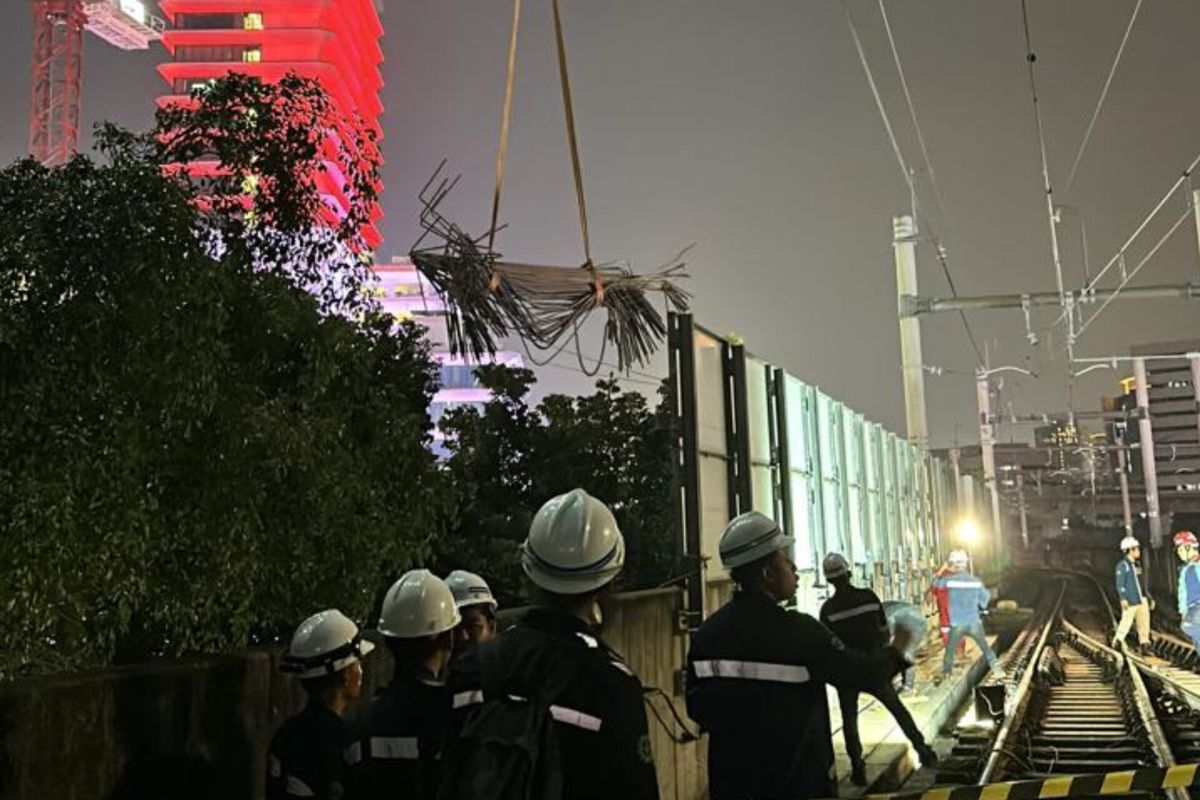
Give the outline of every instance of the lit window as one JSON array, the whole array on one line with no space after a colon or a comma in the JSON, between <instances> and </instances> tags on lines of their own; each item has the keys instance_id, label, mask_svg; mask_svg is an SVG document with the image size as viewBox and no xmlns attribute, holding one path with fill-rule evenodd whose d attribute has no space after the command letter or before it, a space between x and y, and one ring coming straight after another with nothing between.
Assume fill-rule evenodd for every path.
<instances>
[{"instance_id":1,"label":"lit window","mask_svg":"<svg viewBox=\"0 0 1200 800\"><path fill-rule=\"evenodd\" d=\"M248 48L243 51L242 58L243 62L254 63L261 62L262 58L262 53L261 48Z\"/></svg>"},{"instance_id":2,"label":"lit window","mask_svg":"<svg viewBox=\"0 0 1200 800\"><path fill-rule=\"evenodd\" d=\"M248 30L263 30L263 17L262 13L256 12L252 12L244 14L243 21L243 29Z\"/></svg>"}]
</instances>

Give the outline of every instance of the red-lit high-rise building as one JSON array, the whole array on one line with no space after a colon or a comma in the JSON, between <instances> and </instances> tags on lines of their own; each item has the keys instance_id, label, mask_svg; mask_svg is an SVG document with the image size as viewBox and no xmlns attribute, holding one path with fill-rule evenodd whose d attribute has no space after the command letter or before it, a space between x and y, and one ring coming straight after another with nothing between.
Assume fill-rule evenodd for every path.
<instances>
[{"instance_id":1,"label":"red-lit high-rise building","mask_svg":"<svg viewBox=\"0 0 1200 800\"><path fill-rule=\"evenodd\" d=\"M171 60L158 68L169 89L159 103L185 99L192 90L233 71L273 82L289 72L318 80L345 117L357 113L381 137L379 118L383 108L379 95L382 80L379 68L384 58L379 43L383 31L379 18L378 0L160 0L159 6L171 25L162 38ZM346 210L349 205L336 164L330 161L315 180L329 206ZM369 246L376 247L381 239L376 223L382 215L377 205L364 235ZM339 146L354 146L343 138Z\"/></svg>"}]
</instances>

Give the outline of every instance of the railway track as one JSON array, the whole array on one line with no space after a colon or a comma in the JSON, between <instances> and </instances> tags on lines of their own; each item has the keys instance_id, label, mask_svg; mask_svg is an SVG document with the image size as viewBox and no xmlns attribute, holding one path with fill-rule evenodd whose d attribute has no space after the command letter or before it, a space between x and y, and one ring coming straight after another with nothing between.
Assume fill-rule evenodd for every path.
<instances>
[{"instance_id":1,"label":"railway track","mask_svg":"<svg viewBox=\"0 0 1200 800\"><path fill-rule=\"evenodd\" d=\"M1093 587L1070 575L1044 587L1038 614L1007 654L1006 677L985 681L977 687L975 717L955 731L956 745L937 773L937 783L982 784L1057 776L1120 772L1148 767L1169 768L1182 761L1196 761L1200 753L1200 676L1186 669L1186 663L1166 669L1105 644L1113 619ZM1182 800L1190 795L1184 789L1166 789L1159 793L1172 800ZM1169 652L1170 644L1166 639L1154 651ZM1144 797L1149 794L1130 791L1125 796Z\"/></svg>"}]
</instances>

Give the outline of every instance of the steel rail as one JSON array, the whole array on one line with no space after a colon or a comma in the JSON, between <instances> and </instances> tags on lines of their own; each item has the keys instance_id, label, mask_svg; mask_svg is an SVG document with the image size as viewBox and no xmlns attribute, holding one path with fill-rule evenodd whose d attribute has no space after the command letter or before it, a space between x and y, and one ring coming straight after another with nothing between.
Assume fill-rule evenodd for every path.
<instances>
[{"instance_id":1,"label":"steel rail","mask_svg":"<svg viewBox=\"0 0 1200 800\"><path fill-rule=\"evenodd\" d=\"M1009 752L1013 751L1010 740L1020 727L1019 722L1023 716L1032 694L1029 690L1034 676L1037 672L1040 658L1050 634L1060 620L1062 605L1066 590L1066 581L1063 581L1053 607L1045 620L1037 641L1034 645L1015 691L1016 700L1012 712L1007 715L991 746L991 752L977 783L982 785L994 782L1001 768L1007 761Z\"/></svg>"}]
</instances>

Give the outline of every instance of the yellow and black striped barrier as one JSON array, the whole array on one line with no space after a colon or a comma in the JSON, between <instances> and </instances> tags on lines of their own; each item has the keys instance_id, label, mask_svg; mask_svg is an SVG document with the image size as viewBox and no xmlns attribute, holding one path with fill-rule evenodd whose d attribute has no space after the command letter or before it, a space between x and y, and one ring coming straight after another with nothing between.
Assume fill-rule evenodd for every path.
<instances>
[{"instance_id":1,"label":"yellow and black striped barrier","mask_svg":"<svg viewBox=\"0 0 1200 800\"><path fill-rule=\"evenodd\" d=\"M1105 773L1053 776L1044 779L1005 782L978 786L949 786L932 788L922 792L865 795L864 800L1040 800L1055 798L1150 793L1162 789L1178 789L1200 785L1197 779L1197 770L1200 764L1188 764L1165 768L1151 768Z\"/></svg>"}]
</instances>

